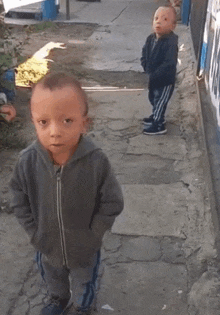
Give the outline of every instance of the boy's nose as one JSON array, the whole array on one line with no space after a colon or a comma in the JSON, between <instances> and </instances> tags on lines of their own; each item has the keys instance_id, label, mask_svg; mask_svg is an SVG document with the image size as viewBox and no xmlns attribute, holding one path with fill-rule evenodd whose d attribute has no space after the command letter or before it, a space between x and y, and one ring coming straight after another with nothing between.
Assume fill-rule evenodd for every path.
<instances>
[{"instance_id":1,"label":"boy's nose","mask_svg":"<svg viewBox=\"0 0 220 315\"><path fill-rule=\"evenodd\" d=\"M53 137L59 137L61 135L61 131L58 125L59 124L53 123L52 123L50 127L50 136Z\"/></svg>"}]
</instances>

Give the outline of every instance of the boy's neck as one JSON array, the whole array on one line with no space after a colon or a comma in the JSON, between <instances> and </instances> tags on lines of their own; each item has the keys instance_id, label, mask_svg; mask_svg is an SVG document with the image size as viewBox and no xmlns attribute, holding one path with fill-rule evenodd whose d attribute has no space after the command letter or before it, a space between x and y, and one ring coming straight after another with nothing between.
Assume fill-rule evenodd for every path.
<instances>
[{"instance_id":1,"label":"boy's neck","mask_svg":"<svg viewBox=\"0 0 220 315\"><path fill-rule=\"evenodd\" d=\"M167 35L171 34L173 32L171 31L168 33L167 33L160 35L156 33L155 34L156 38L158 39Z\"/></svg>"},{"instance_id":2,"label":"boy's neck","mask_svg":"<svg viewBox=\"0 0 220 315\"><path fill-rule=\"evenodd\" d=\"M68 152L57 154L56 155L51 153L52 152L49 152L50 156L53 161L54 165L64 166L70 159L75 152L76 150L76 148L74 148Z\"/></svg>"}]
</instances>

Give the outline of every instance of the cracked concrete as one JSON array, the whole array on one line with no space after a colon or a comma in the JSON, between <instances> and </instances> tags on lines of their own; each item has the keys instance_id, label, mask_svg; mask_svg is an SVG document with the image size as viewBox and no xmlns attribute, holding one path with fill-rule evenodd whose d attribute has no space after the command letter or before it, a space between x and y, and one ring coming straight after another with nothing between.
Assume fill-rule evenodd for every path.
<instances>
[{"instance_id":1,"label":"cracked concrete","mask_svg":"<svg viewBox=\"0 0 220 315\"><path fill-rule=\"evenodd\" d=\"M184 188L181 183L173 183L175 184L147 185L123 185L123 190L125 201L125 208L121 215L117 217L111 232L116 233L130 235L167 236L171 236L185 238L185 234L184 232L186 224L187 202L187 198L188 190ZM172 221L172 225L168 223Z\"/></svg>"},{"instance_id":2,"label":"cracked concrete","mask_svg":"<svg viewBox=\"0 0 220 315\"><path fill-rule=\"evenodd\" d=\"M130 314L134 315L138 313L142 315L158 315L164 310L164 314L179 314L183 315L187 314L187 309L186 296L183 292L187 291L186 270L185 266L180 264L172 265L161 261L153 262L146 262L134 261L130 263L124 263L113 265L105 265L101 283L99 299L108 302L114 309L110 314ZM114 292L109 285L111 279L117 279L117 281L114 285ZM106 310L103 309L99 310L99 314L107 314ZM145 305L149 307L142 307Z\"/></svg>"}]
</instances>

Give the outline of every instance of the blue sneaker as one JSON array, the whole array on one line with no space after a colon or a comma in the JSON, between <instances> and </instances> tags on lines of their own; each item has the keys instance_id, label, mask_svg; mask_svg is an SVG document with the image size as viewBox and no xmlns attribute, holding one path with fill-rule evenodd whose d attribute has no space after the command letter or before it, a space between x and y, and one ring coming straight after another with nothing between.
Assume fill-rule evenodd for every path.
<instances>
[{"instance_id":1,"label":"blue sneaker","mask_svg":"<svg viewBox=\"0 0 220 315\"><path fill-rule=\"evenodd\" d=\"M150 117L145 117L143 120L143 122L144 126L148 126L152 124L154 122L153 115L148 116Z\"/></svg>"},{"instance_id":2,"label":"blue sneaker","mask_svg":"<svg viewBox=\"0 0 220 315\"><path fill-rule=\"evenodd\" d=\"M158 124L154 122L155 123L153 123L147 127L146 126L143 130L143 134L148 135L158 135L167 133L167 128L166 130L165 124Z\"/></svg>"},{"instance_id":3,"label":"blue sneaker","mask_svg":"<svg viewBox=\"0 0 220 315\"><path fill-rule=\"evenodd\" d=\"M69 300L70 299L61 299L58 297L56 297L52 296L48 303L41 311L41 315L59 315L64 314L65 309L66 310Z\"/></svg>"},{"instance_id":4,"label":"blue sneaker","mask_svg":"<svg viewBox=\"0 0 220 315\"><path fill-rule=\"evenodd\" d=\"M143 122L144 126L148 126L152 125L154 121L153 116L154 115L150 115L150 116L143 119ZM165 118L162 122L162 124L165 124L166 122Z\"/></svg>"}]
</instances>

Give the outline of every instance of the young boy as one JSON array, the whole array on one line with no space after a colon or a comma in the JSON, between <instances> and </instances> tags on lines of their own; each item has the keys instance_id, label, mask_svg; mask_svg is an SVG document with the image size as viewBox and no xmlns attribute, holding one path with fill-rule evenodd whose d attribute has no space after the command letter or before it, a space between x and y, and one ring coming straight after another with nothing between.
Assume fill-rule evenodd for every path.
<instances>
[{"instance_id":1,"label":"young boy","mask_svg":"<svg viewBox=\"0 0 220 315\"><path fill-rule=\"evenodd\" d=\"M123 209L123 199L121 189L111 169L110 163L105 155L85 134L88 118L88 108L86 96L79 83L69 76L61 73L47 75L34 87L30 105L32 120L35 127L38 139L21 153L10 184L13 196L12 207L18 220L30 237L30 241L36 250L40 259L41 271L47 284L51 302L41 310L41 315L62 315L73 301L72 312L67 314L88 314L94 298L95 286L100 258L100 249L103 236L106 230L112 226L115 218Z\"/></svg>"},{"instance_id":2,"label":"young boy","mask_svg":"<svg viewBox=\"0 0 220 315\"><path fill-rule=\"evenodd\" d=\"M153 20L153 27L154 33L149 35L142 50L141 65L149 77L149 82L148 86L149 90L149 100L153 107L153 111L151 116L143 119L144 127L143 133L148 135L165 134L167 131L164 117L168 102L172 95L174 89L178 51L178 36L172 32L174 31L176 24L176 13L174 7L159 7L156 11Z\"/></svg>"}]
</instances>

